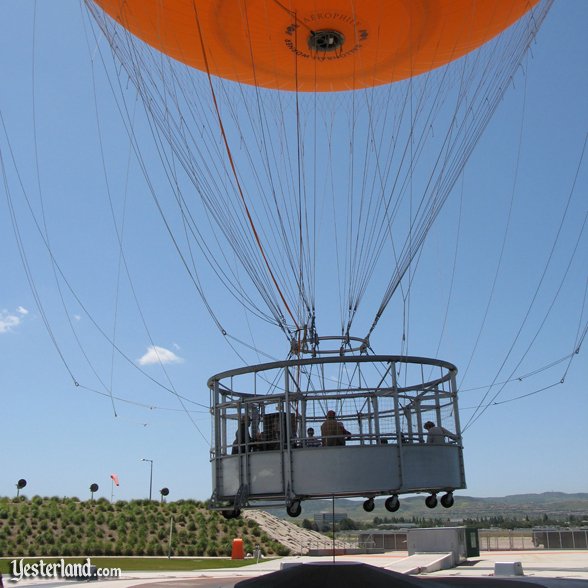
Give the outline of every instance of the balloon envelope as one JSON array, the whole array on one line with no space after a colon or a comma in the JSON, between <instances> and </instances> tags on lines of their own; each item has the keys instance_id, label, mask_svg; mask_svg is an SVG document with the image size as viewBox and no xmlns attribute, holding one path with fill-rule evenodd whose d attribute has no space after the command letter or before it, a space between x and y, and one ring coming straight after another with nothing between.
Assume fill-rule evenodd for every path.
<instances>
[{"instance_id":1,"label":"balloon envelope","mask_svg":"<svg viewBox=\"0 0 588 588\"><path fill-rule=\"evenodd\" d=\"M399 0L364 0L357 2L346 0L292 0L285 2L270 0L219 2L215 0L111 0L93 0L104 10L132 33L158 50L188 65L234 81L270 88L304 91L330 91L351 90L385 84L415 76L446 64L479 47L506 29L540 0L511 0L504 2L469 0L431 0L422 2Z\"/></svg>"}]
</instances>

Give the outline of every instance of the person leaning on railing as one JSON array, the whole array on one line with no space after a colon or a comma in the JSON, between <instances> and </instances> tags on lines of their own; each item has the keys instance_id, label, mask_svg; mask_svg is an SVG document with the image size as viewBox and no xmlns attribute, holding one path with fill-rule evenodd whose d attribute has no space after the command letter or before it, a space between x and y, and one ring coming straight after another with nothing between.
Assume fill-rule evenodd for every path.
<instances>
[{"instance_id":1,"label":"person leaning on railing","mask_svg":"<svg viewBox=\"0 0 588 588\"><path fill-rule=\"evenodd\" d=\"M459 437L449 431L443 427L436 425L431 421L427 421L424 425L424 427L427 431L427 444L445 444L445 439L446 437L454 441L458 441Z\"/></svg>"},{"instance_id":2,"label":"person leaning on railing","mask_svg":"<svg viewBox=\"0 0 588 588\"><path fill-rule=\"evenodd\" d=\"M347 431L342 423L336 420L336 413L332 410L327 411L327 417L321 426L322 446L344 446L346 443L346 439L350 438L351 432Z\"/></svg>"}]
</instances>

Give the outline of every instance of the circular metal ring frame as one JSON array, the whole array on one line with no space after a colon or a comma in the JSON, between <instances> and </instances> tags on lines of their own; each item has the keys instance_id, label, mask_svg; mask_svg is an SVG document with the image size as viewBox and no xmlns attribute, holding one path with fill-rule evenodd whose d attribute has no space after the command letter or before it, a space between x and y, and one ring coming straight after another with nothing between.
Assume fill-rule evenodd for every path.
<instances>
[{"instance_id":1,"label":"circular metal ring frame","mask_svg":"<svg viewBox=\"0 0 588 588\"><path fill-rule=\"evenodd\" d=\"M254 365L221 372L209 378L207 385L213 391L216 384L221 384L219 391L222 395L235 395L252 396L248 394L238 393L230 387L222 385L223 380L230 380L235 377L269 371L299 367L333 364L389 363L410 364L438 367L446 371L441 377L420 383L415 386L408 385L397 389L404 392L416 389L426 389L433 388L444 382L448 382L457 372L457 367L449 362L436 359L420 357L395 355L362 355L358 356L316 357L287 360Z\"/></svg>"}]
</instances>

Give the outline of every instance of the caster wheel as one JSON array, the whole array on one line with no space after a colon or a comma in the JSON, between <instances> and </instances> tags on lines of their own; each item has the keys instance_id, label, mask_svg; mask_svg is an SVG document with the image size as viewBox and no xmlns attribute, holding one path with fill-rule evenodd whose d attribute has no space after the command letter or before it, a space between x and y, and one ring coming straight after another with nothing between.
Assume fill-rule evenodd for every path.
<instances>
[{"instance_id":1,"label":"caster wheel","mask_svg":"<svg viewBox=\"0 0 588 588\"><path fill-rule=\"evenodd\" d=\"M438 502L437 499L436 494L432 494L425 499L425 503L428 508L432 509L436 507Z\"/></svg>"},{"instance_id":2,"label":"caster wheel","mask_svg":"<svg viewBox=\"0 0 588 588\"><path fill-rule=\"evenodd\" d=\"M373 498L369 498L363 503L363 507L366 512L371 512L374 510L375 506L374 500Z\"/></svg>"},{"instance_id":3,"label":"caster wheel","mask_svg":"<svg viewBox=\"0 0 588 588\"><path fill-rule=\"evenodd\" d=\"M241 511L240 509L234 509L232 510L225 510L221 511L222 516L227 520L229 520L240 517Z\"/></svg>"},{"instance_id":4,"label":"caster wheel","mask_svg":"<svg viewBox=\"0 0 588 588\"><path fill-rule=\"evenodd\" d=\"M397 495L393 495L386 499L385 504L385 508L390 512L394 512L398 511L400 507L400 503Z\"/></svg>"},{"instance_id":5,"label":"caster wheel","mask_svg":"<svg viewBox=\"0 0 588 588\"><path fill-rule=\"evenodd\" d=\"M293 500L287 507L287 514L291 517L298 517L301 513L302 510L300 501L298 500Z\"/></svg>"},{"instance_id":6,"label":"caster wheel","mask_svg":"<svg viewBox=\"0 0 588 588\"><path fill-rule=\"evenodd\" d=\"M443 495L440 500L442 506L446 508L449 508L453 506L454 502L454 498L452 493L448 493L444 495Z\"/></svg>"}]
</instances>

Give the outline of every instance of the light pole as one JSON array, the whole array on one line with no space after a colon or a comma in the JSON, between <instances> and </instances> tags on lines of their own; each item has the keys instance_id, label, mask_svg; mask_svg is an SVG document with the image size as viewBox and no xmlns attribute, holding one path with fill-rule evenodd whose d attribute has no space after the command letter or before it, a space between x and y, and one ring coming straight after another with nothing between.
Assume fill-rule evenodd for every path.
<instances>
[{"instance_id":1,"label":"light pole","mask_svg":"<svg viewBox=\"0 0 588 588\"><path fill-rule=\"evenodd\" d=\"M152 489L153 469L153 460L151 459L142 458L141 461L150 463L150 473L149 494L149 499L151 502L152 496Z\"/></svg>"}]
</instances>

